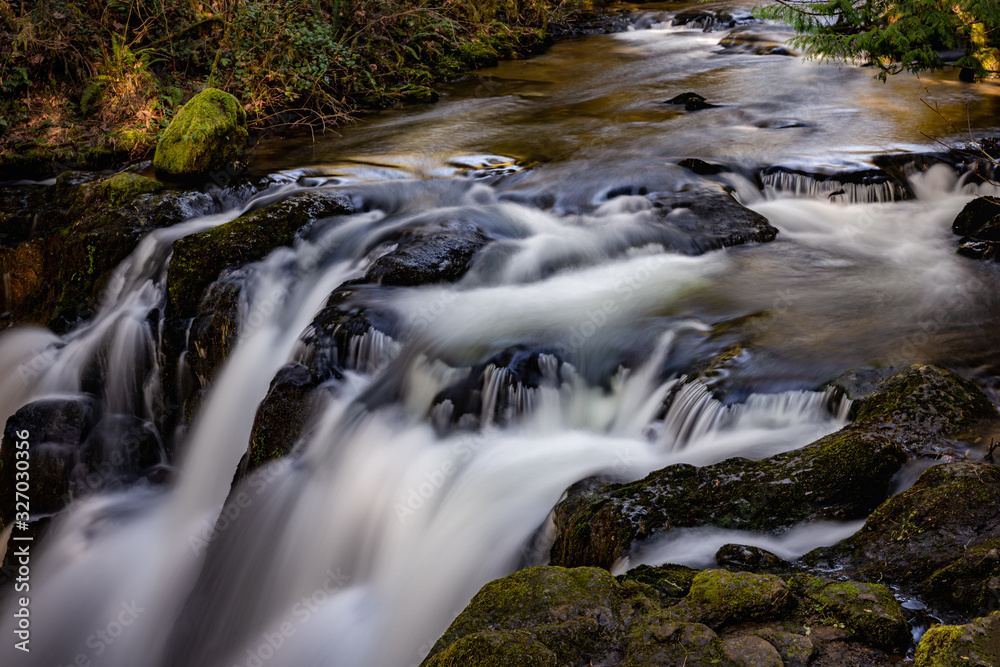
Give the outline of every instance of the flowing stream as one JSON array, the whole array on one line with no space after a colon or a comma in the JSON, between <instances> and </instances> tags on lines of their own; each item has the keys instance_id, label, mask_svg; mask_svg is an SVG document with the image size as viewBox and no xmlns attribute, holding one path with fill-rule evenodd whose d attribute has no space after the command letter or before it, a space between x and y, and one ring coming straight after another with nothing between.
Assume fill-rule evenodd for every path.
<instances>
[{"instance_id":1,"label":"flowing stream","mask_svg":"<svg viewBox=\"0 0 1000 667\"><path fill-rule=\"evenodd\" d=\"M386 112L314 145L270 143L257 155L262 165L285 176L242 208L152 232L120 267L94 319L63 337L34 327L13 330L0 339L0 418L39 398L80 394L88 369L103 364L102 410L153 421L162 407L154 309L162 310L171 242L236 218L243 211L309 188L346 192L364 212L315 226L295 243L248 267L239 340L178 447L177 477L168 487L139 483L82 497L57 518L31 571L32 653L0 646L3 665L213 666L416 665L482 584L524 566L543 563L552 537L549 514L569 485L594 474L627 481L674 462L705 465L736 455L757 459L804 445L846 424L848 406L822 385L853 366L937 362L982 379L1000 374L1000 276L996 267L957 256L950 221L977 192L996 192L942 165L910 176L906 201L880 185L833 190L815 179L787 175L754 181L754 170L777 164L820 172L870 168L869 157L883 151L932 150L930 137L956 138L945 117L987 132L1000 120L1000 87L898 76L883 86L866 70L718 46L727 32L669 26L676 5L645 5L630 32L562 41L543 56L502 65L450 86L437 105ZM296 455L277 460L231 489L258 405L280 367L306 357L309 324L336 286L359 276L386 248L377 242L384 230L452 219L467 221L495 240L454 285L378 289L369 304L393 316L398 339L376 332L355 338L341 377L326 383ZM689 255L672 254L642 236L656 195L677 195L707 183L767 217L780 230L776 242ZM849 535L858 524L798 527L783 536L720 535L697 530L632 556L644 562L689 562L703 567L724 541L760 544L790 558ZM479 429L446 429L452 407L432 400L458 377L513 345L541 351L539 386L511 384L504 368L486 367ZM722 326L756 317L753 347L737 360L722 396L682 375ZM662 101L692 89L721 107L690 113ZM728 164L732 169L707 181L676 164L691 157ZM0 636L12 637L11 600L6 600Z\"/></svg>"}]
</instances>

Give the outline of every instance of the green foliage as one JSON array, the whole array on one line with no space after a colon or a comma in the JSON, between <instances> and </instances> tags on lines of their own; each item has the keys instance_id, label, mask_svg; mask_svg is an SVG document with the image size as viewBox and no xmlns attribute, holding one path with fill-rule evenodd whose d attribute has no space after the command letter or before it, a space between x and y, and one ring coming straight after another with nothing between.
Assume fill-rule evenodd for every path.
<instances>
[{"instance_id":1,"label":"green foliage","mask_svg":"<svg viewBox=\"0 0 1000 667\"><path fill-rule=\"evenodd\" d=\"M883 80L889 75L904 71L917 72L944 68L943 51L958 51L965 54L953 64L969 71L977 79L1000 74L998 51L1000 44L1000 2L989 0L779 0L777 4L757 8L755 12L758 17L783 21L791 25L799 34L792 43L817 58L846 61L861 60L879 68L878 77Z\"/></svg>"}]
</instances>

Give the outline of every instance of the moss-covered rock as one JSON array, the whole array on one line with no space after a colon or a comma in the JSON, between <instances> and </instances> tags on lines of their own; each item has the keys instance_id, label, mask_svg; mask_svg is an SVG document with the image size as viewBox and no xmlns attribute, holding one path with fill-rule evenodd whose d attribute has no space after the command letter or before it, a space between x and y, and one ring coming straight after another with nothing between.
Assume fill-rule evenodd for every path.
<instances>
[{"instance_id":1,"label":"moss-covered rock","mask_svg":"<svg viewBox=\"0 0 1000 667\"><path fill-rule=\"evenodd\" d=\"M521 632L484 632L468 635L456 641L443 651L424 663L425 667L496 667L502 665L506 667L554 667L559 664L555 654L529 635Z\"/></svg>"},{"instance_id":2,"label":"moss-covered rock","mask_svg":"<svg viewBox=\"0 0 1000 667\"><path fill-rule=\"evenodd\" d=\"M617 577L619 581L625 584L630 582L646 586L652 597L664 605L676 604L688 594L695 576L699 571L685 566L672 564L656 566L640 565Z\"/></svg>"},{"instance_id":3,"label":"moss-covered rock","mask_svg":"<svg viewBox=\"0 0 1000 667\"><path fill-rule=\"evenodd\" d=\"M878 385L875 391L852 408L857 426L892 437L913 455L934 454L936 447L948 446L948 436L957 436L986 421L998 418L997 410L977 386L950 371L934 366L916 364L895 373Z\"/></svg>"},{"instance_id":4,"label":"moss-covered rock","mask_svg":"<svg viewBox=\"0 0 1000 667\"><path fill-rule=\"evenodd\" d=\"M877 508L868 518L864 527L854 535L835 546L810 552L804 558L808 563L841 565L868 580L891 582L922 591L947 604L957 604L968 609L976 609L976 596L982 597L989 580L974 586L967 599L957 600L947 593L948 583L958 585L964 578L965 566L993 571L988 547L979 561L972 549L1000 537L1000 517L995 510L996 499L1000 496L1000 468L983 464L956 462L934 466L925 471L911 488L895 496Z\"/></svg>"},{"instance_id":5,"label":"moss-covered rock","mask_svg":"<svg viewBox=\"0 0 1000 667\"><path fill-rule=\"evenodd\" d=\"M831 616L852 632L855 638L868 645L891 651L903 650L910 642L909 628L900 605L888 589L878 584L828 580L807 575L796 575L789 580L796 594L807 598L813 607L807 611L815 616Z\"/></svg>"},{"instance_id":6,"label":"moss-covered rock","mask_svg":"<svg viewBox=\"0 0 1000 667\"><path fill-rule=\"evenodd\" d=\"M779 618L795 603L787 584L780 577L743 572L731 572L719 569L700 571L694 578L688 595L678 604L670 609L670 613L683 620L696 620L717 629L731 624Z\"/></svg>"},{"instance_id":7,"label":"moss-covered rock","mask_svg":"<svg viewBox=\"0 0 1000 667\"><path fill-rule=\"evenodd\" d=\"M997 607L1000 602L1000 536L979 543L964 550L949 564L930 575L921 585L921 590L926 600L939 605L946 609L973 616L980 616Z\"/></svg>"},{"instance_id":8,"label":"moss-covered rock","mask_svg":"<svg viewBox=\"0 0 1000 667\"><path fill-rule=\"evenodd\" d=\"M499 632L521 631L553 653L559 664L581 664L583 655L591 657L595 663L618 652L616 636L622 629L622 612L626 597L620 584L606 571L590 568L567 569L552 567L535 567L521 571L485 585L433 647L424 665L437 664L432 660L462 639L484 631Z\"/></svg>"},{"instance_id":9,"label":"moss-covered rock","mask_svg":"<svg viewBox=\"0 0 1000 667\"><path fill-rule=\"evenodd\" d=\"M199 313L198 305L207 287L216 280L222 270L261 259L274 248L291 245L297 230L317 219L353 213L355 209L347 196L329 191L317 191L295 195L282 201L246 214L232 221L203 232L182 238L174 242L172 258L168 269L167 288L168 315L182 318L193 317Z\"/></svg>"},{"instance_id":10,"label":"moss-covered rock","mask_svg":"<svg viewBox=\"0 0 1000 667\"><path fill-rule=\"evenodd\" d=\"M186 180L202 178L210 172L222 169L241 158L248 135L246 113L235 97L218 89L207 88L196 95L178 110L159 141L154 156L153 164L158 177L173 180Z\"/></svg>"},{"instance_id":11,"label":"moss-covered rock","mask_svg":"<svg viewBox=\"0 0 1000 667\"><path fill-rule=\"evenodd\" d=\"M757 461L735 458L701 468L683 464L656 471L641 480L625 484L609 484L586 490L585 485L572 487L566 500L556 507L555 518L558 535L550 553L553 564L568 566L591 565L610 568L617 558L627 551L636 539L659 535L673 528L710 524L726 528L765 531L788 527L808 519L855 519L865 516L887 497L890 479L907 459L900 447L887 438L849 427L798 450Z\"/></svg>"},{"instance_id":12,"label":"moss-covered rock","mask_svg":"<svg viewBox=\"0 0 1000 667\"><path fill-rule=\"evenodd\" d=\"M692 622L681 622L662 612L637 619L632 623L627 639L625 658L620 665L624 667L644 667L651 664L660 667L682 667L689 664L733 664L722 659L722 643L717 634L705 624Z\"/></svg>"},{"instance_id":13,"label":"moss-covered rock","mask_svg":"<svg viewBox=\"0 0 1000 667\"><path fill-rule=\"evenodd\" d=\"M743 667L783 667L783 661L779 652L774 646L762 638L751 635L732 637L725 640L722 645L722 655L736 665Z\"/></svg>"},{"instance_id":14,"label":"moss-covered rock","mask_svg":"<svg viewBox=\"0 0 1000 667\"><path fill-rule=\"evenodd\" d=\"M1000 612L995 612L986 617L977 619L971 623L957 626L943 625L932 627L925 633L916 649L914 667L994 667L1000 663Z\"/></svg>"}]
</instances>

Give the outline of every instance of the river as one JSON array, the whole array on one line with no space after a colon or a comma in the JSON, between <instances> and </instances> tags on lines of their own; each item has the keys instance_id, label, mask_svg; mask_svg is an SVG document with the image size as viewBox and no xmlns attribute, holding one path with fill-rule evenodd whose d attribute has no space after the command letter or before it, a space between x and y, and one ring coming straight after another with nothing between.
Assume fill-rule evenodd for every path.
<instances>
[{"instance_id":1,"label":"river","mask_svg":"<svg viewBox=\"0 0 1000 667\"><path fill-rule=\"evenodd\" d=\"M957 255L950 223L973 195L997 191L941 165L910 175L905 194L882 185L837 185L800 175L870 170L875 154L936 150L935 140L954 142L968 124L981 136L1000 129L1000 85L960 85L952 74L873 80L873 71L719 46L729 31L669 26L670 16L688 4L644 5L629 32L565 40L530 60L506 62L444 87L439 103L383 112L313 143L268 140L257 148L254 166L275 175L269 199L315 188L343 191L363 203L362 212L317 230L249 267L240 339L181 444L175 482L167 487L140 484L83 498L58 518L32 568L32 653L0 647L4 665L212 666L415 665L483 583L546 558L549 513L569 485L593 474L633 480L675 461L706 465L734 455L757 458L800 447L846 424L845 405L823 385L851 367L939 363L989 385L1000 372L1000 271ZM368 291L368 307L390 315L398 341L376 332L361 337L338 377L326 381L309 429L295 451L230 489L259 404L280 367L306 358L309 323L336 286L363 274L379 253L364 251L386 226L412 227L454 219L474 225L493 241L458 283ZM153 232L125 262L95 318L63 337L28 327L0 338L3 419L32 399L80 392L86 367L109 339L118 347L106 360L105 410L136 404L143 420L156 416L158 394L134 379L157 339L146 315L163 304L168 247L176 238L233 220L241 208ZM668 252L642 235L657 202L703 191L730 192L779 230L776 241L691 255ZM486 368L479 428L450 428L450 412L435 397L474 367L515 346L534 353L541 381L509 390L501 367ZM692 363L738 340L725 333L734 326L753 333L715 397L701 385L684 385L665 412L661 407ZM859 526L831 524L765 542L787 558L840 539ZM695 535L689 548L650 549L636 559L705 563ZM719 106L693 112L663 101L691 90ZM717 176L701 176L677 164L688 157L726 166ZM25 384L16 368L41 354L46 369ZM776 165L789 168L760 184L760 171ZM784 40L780 27L749 26ZM11 615L5 611L2 636L12 636Z\"/></svg>"}]
</instances>

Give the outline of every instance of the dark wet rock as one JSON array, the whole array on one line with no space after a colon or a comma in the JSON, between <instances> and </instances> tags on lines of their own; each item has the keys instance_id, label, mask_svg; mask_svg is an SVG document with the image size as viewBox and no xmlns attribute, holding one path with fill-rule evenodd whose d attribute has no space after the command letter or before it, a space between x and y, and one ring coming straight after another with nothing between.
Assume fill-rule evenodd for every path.
<instances>
[{"instance_id":1,"label":"dark wet rock","mask_svg":"<svg viewBox=\"0 0 1000 667\"><path fill-rule=\"evenodd\" d=\"M867 580L889 582L920 593L927 601L964 612L979 612L992 598L997 570L992 551L1000 534L1000 516L995 510L995 499L1000 496L1000 468L983 464L958 462L938 465L926 470L912 487L886 501L869 516L863 528L851 537L832 547L815 550L803 558L809 564L836 564L856 573L857 577ZM977 572L985 578L978 579L972 572Z\"/></svg>"},{"instance_id":2,"label":"dark wet rock","mask_svg":"<svg viewBox=\"0 0 1000 667\"><path fill-rule=\"evenodd\" d=\"M327 191L299 193L277 203L248 213L232 221L203 232L175 240L167 280L167 312L169 316L184 318L198 315L198 306L206 289L219 275L223 269L237 267L263 258L274 248L291 245L297 231L314 220L353 213L355 209L349 198L343 194Z\"/></svg>"},{"instance_id":3,"label":"dark wet rock","mask_svg":"<svg viewBox=\"0 0 1000 667\"><path fill-rule=\"evenodd\" d=\"M389 286L412 286L442 282L453 282L459 279L468 269L474 255L487 243L487 239L478 229L471 225L453 221L434 229L410 231L399 241L395 249L376 259L365 274L365 282Z\"/></svg>"},{"instance_id":4,"label":"dark wet rock","mask_svg":"<svg viewBox=\"0 0 1000 667\"><path fill-rule=\"evenodd\" d=\"M786 580L779 577L721 570L688 571L676 565L633 571L615 580L602 571L590 568L533 567L486 584L433 647L424 665L500 665L486 656L486 650L507 660L503 664L554 665L619 665L623 667L710 665L804 667L808 664L891 664L885 651L901 651L909 645L909 633L899 605L887 589L875 584L854 584L801 575ZM665 583L677 589L664 596L657 594ZM518 649L525 652L524 663L517 662Z\"/></svg>"},{"instance_id":5,"label":"dark wet rock","mask_svg":"<svg viewBox=\"0 0 1000 667\"><path fill-rule=\"evenodd\" d=\"M321 380L302 364L292 363L281 368L272 381L267 394L258 407L250 437L249 447L238 467L237 478L242 478L268 462L291 452L309 418L313 408L315 392Z\"/></svg>"},{"instance_id":6,"label":"dark wet rock","mask_svg":"<svg viewBox=\"0 0 1000 667\"><path fill-rule=\"evenodd\" d=\"M668 225L682 235L672 242L669 238L663 240L675 250L691 254L697 254L721 248L752 243L771 242L777 237L778 230L770 224L767 218L743 206L728 194L700 193L695 195L660 196L655 201L657 222Z\"/></svg>"},{"instance_id":7,"label":"dark wet rock","mask_svg":"<svg viewBox=\"0 0 1000 667\"><path fill-rule=\"evenodd\" d=\"M695 576L699 571L682 565L666 564L654 567L646 565L639 565L616 578L622 583L640 584L648 588L649 597L666 606L672 605L677 603L687 596Z\"/></svg>"},{"instance_id":8,"label":"dark wet rock","mask_svg":"<svg viewBox=\"0 0 1000 667\"><path fill-rule=\"evenodd\" d=\"M690 92L686 92L669 99L664 103L675 105L683 105L686 111L696 111L715 107L718 106L707 102L706 98L696 93Z\"/></svg>"},{"instance_id":9,"label":"dark wet rock","mask_svg":"<svg viewBox=\"0 0 1000 667\"><path fill-rule=\"evenodd\" d=\"M955 219L952 226L954 233L961 236L958 252L964 256L976 259L996 259L1000 250L1000 198L988 196L975 198L967 204Z\"/></svg>"},{"instance_id":10,"label":"dark wet rock","mask_svg":"<svg viewBox=\"0 0 1000 667\"><path fill-rule=\"evenodd\" d=\"M104 480L112 480L119 477L132 476L160 464L163 460L163 449L158 432L153 424L132 415L119 414L106 416L93 427L81 447L82 459L88 469ZM92 482L95 478L89 476L84 482L88 490L98 490ZM75 487L74 495L82 495Z\"/></svg>"},{"instance_id":11,"label":"dark wet rock","mask_svg":"<svg viewBox=\"0 0 1000 667\"><path fill-rule=\"evenodd\" d=\"M609 34L623 32L634 26L634 21L630 20L626 10L615 11L594 8L590 9L570 10L565 17L549 22L548 26L551 33L554 37L573 37L586 35Z\"/></svg>"},{"instance_id":12,"label":"dark wet rock","mask_svg":"<svg viewBox=\"0 0 1000 667\"><path fill-rule=\"evenodd\" d=\"M759 573L784 573L796 569L793 564L762 548L748 545L728 544L723 546L716 552L715 558L718 565L730 570L754 572Z\"/></svg>"},{"instance_id":13,"label":"dark wet rock","mask_svg":"<svg viewBox=\"0 0 1000 667\"><path fill-rule=\"evenodd\" d=\"M208 287L202 300L198 307L199 315L195 317L190 328L187 361L202 387L208 387L228 357L238 338L241 312L241 296L245 283L245 275L240 269L228 271L218 280Z\"/></svg>"},{"instance_id":14,"label":"dark wet rock","mask_svg":"<svg viewBox=\"0 0 1000 667\"><path fill-rule=\"evenodd\" d=\"M728 171L727 167L720 165L707 162L697 158L687 158L678 162L678 165L687 169L699 175L716 175Z\"/></svg>"},{"instance_id":15,"label":"dark wet rock","mask_svg":"<svg viewBox=\"0 0 1000 667\"><path fill-rule=\"evenodd\" d=\"M708 524L733 529L773 531L812 519L855 519L865 516L887 497L890 479L907 459L900 446L885 437L849 427L803 448L758 461L735 458L700 468L680 463L654 472L641 480L625 484L608 484L583 493L579 485L570 488L568 497L554 509L558 535L550 553L553 564L570 566L586 564L608 568L639 539L657 537L675 527L688 527Z\"/></svg>"},{"instance_id":16,"label":"dark wet rock","mask_svg":"<svg viewBox=\"0 0 1000 667\"><path fill-rule=\"evenodd\" d=\"M940 625L930 628L923 636L916 650L914 667L994 667L1000 663L1000 612L994 612L989 615L964 625Z\"/></svg>"},{"instance_id":17,"label":"dark wet rock","mask_svg":"<svg viewBox=\"0 0 1000 667\"><path fill-rule=\"evenodd\" d=\"M853 405L851 410L856 427L888 436L897 442L912 455L933 455L956 444L953 438L998 418L997 410L981 390L973 383L948 370L934 366L916 364L895 373L877 386L877 391Z\"/></svg>"},{"instance_id":18,"label":"dark wet rock","mask_svg":"<svg viewBox=\"0 0 1000 667\"><path fill-rule=\"evenodd\" d=\"M672 25L701 29L705 32L710 32L729 29L737 25L737 19L727 9L693 8L676 13L672 21Z\"/></svg>"},{"instance_id":19,"label":"dark wet rock","mask_svg":"<svg viewBox=\"0 0 1000 667\"><path fill-rule=\"evenodd\" d=\"M24 406L12 415L5 426L0 452L0 531L14 520L16 509L15 501L17 461L27 460L30 473L30 510L33 515L56 512L70 500L70 474L80 461L80 446L95 423L97 413L96 402L88 397L42 399ZM28 458L18 457L18 451L28 451ZM22 441L28 443L27 447L21 446Z\"/></svg>"}]
</instances>

